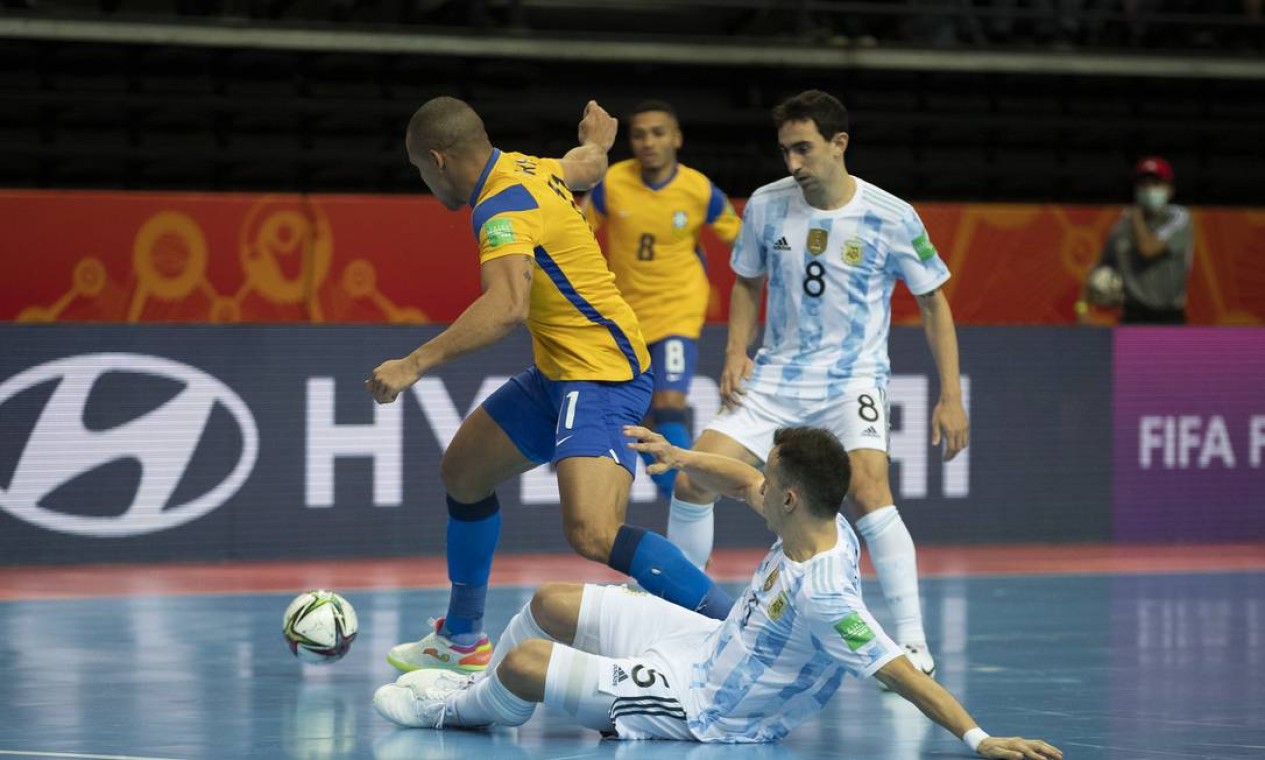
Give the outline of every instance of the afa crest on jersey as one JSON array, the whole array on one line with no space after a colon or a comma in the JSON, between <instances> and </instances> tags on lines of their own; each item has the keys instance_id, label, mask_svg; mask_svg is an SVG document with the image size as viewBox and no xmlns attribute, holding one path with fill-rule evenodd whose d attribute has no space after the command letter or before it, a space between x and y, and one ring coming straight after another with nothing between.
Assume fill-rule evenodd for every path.
<instances>
[{"instance_id":1,"label":"afa crest on jersey","mask_svg":"<svg viewBox=\"0 0 1265 760\"><path fill-rule=\"evenodd\" d=\"M766 592L770 590L776 582L780 573L780 567L775 567L771 573L766 578L762 588L762 592Z\"/></svg>"},{"instance_id":2,"label":"afa crest on jersey","mask_svg":"<svg viewBox=\"0 0 1265 760\"><path fill-rule=\"evenodd\" d=\"M851 238L845 241L842 255L844 263L851 266L857 266L862 262L863 256L863 241L858 238Z\"/></svg>"},{"instance_id":3,"label":"afa crest on jersey","mask_svg":"<svg viewBox=\"0 0 1265 760\"><path fill-rule=\"evenodd\" d=\"M782 616L785 611L788 601L785 592L779 592L775 599L769 604L768 610L768 614L771 620L778 621Z\"/></svg>"}]
</instances>

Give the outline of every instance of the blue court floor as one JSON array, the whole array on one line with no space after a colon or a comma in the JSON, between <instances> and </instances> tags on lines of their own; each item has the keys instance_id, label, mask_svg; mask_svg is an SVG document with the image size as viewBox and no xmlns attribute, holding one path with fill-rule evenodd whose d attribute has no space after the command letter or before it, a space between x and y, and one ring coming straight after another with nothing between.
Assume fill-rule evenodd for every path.
<instances>
[{"instance_id":1,"label":"blue court floor","mask_svg":"<svg viewBox=\"0 0 1265 760\"><path fill-rule=\"evenodd\" d=\"M0 602L0 663L0 757L259 758L318 760L349 758L452 760L619 758L713 760L969 757L964 746L894 695L881 694L873 684L849 680L823 714L800 727L782 745L731 747L659 742L620 743L572 726L544 709L518 731L446 732L395 729L377 716L369 701L376 686L395 677L383 658L389 645L419 635L427 616L441 613L447 592L383 590L347 593L360 615L361 633L348 657L329 667L303 666L291 656L281 638L281 615L291 594L96 598L77 600ZM1265 758L1265 572L1177 575L989 576L924 580L927 622L942 681L991 733L1046 738L1075 759ZM490 593L489 624L497 631L531 594L528 588L500 587ZM865 591L881 622L885 613L878 588L871 581Z\"/></svg>"}]
</instances>

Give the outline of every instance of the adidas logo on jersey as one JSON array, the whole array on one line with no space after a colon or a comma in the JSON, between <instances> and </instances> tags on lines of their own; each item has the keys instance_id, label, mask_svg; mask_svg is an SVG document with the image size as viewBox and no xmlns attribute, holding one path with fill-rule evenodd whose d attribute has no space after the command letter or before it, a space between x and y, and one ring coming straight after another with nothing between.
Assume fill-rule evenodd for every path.
<instances>
[{"instance_id":1,"label":"adidas logo on jersey","mask_svg":"<svg viewBox=\"0 0 1265 760\"><path fill-rule=\"evenodd\" d=\"M791 249L787 240L783 235L772 246L773 250L778 251L790 251Z\"/></svg>"},{"instance_id":2,"label":"adidas logo on jersey","mask_svg":"<svg viewBox=\"0 0 1265 760\"><path fill-rule=\"evenodd\" d=\"M612 681L612 685L617 686L624 681L629 679L629 674L618 665L613 666Z\"/></svg>"},{"instance_id":3,"label":"adidas logo on jersey","mask_svg":"<svg viewBox=\"0 0 1265 760\"><path fill-rule=\"evenodd\" d=\"M874 426L869 426L863 432L862 430L861 436L866 437L880 437L880 435Z\"/></svg>"}]
</instances>

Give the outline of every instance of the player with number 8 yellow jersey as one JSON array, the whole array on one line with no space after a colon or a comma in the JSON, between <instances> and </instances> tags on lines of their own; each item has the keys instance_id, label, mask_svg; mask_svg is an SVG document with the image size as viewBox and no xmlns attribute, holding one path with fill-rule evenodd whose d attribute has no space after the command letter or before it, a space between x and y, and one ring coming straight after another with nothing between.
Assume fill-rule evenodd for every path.
<instances>
[{"instance_id":1,"label":"player with number 8 yellow jersey","mask_svg":"<svg viewBox=\"0 0 1265 760\"><path fill-rule=\"evenodd\" d=\"M663 101L646 101L635 108L628 125L634 158L611 166L602 182L586 198L585 212L593 228L607 228L606 252L619 289L636 315L651 353L655 377L655 391L649 423L675 445L689 447L690 437L686 421L686 398L697 360L697 343L706 315L710 294L705 258L699 242L703 226L710 226L726 244L735 241L742 224L725 195L704 174L680 164L675 157L684 140L673 108ZM673 474L666 473L655 478L663 494L670 495Z\"/></svg>"}]
</instances>

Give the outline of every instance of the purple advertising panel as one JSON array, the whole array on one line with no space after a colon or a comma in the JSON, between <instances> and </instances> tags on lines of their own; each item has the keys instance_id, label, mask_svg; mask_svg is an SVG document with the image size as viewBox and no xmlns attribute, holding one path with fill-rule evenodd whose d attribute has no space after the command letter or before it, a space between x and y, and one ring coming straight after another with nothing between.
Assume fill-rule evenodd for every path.
<instances>
[{"instance_id":1,"label":"purple advertising panel","mask_svg":"<svg viewBox=\"0 0 1265 760\"><path fill-rule=\"evenodd\" d=\"M1265 329L1185 328L1123 328L1116 330L1114 345L1114 538L1129 541L1259 540L1265 538Z\"/></svg>"}]
</instances>

